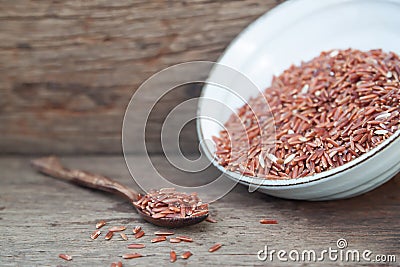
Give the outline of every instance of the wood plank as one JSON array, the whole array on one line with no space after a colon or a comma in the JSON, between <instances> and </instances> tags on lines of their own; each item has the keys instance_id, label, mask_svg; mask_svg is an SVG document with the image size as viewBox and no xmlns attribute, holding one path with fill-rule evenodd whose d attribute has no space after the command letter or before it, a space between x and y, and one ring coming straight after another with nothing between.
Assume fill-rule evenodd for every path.
<instances>
[{"instance_id":1,"label":"wood plank","mask_svg":"<svg viewBox=\"0 0 400 267\"><path fill-rule=\"evenodd\" d=\"M18 153L22 154L43 153L119 153L121 149L121 127L124 111L133 92L150 76L168 66L178 63L196 60L216 61L230 41L252 21L282 1L275 0L219 1L147 1L141 0L112 2L103 0L77 1L65 3L61 1L17 1L3 1L0 5L0 72L0 153ZM164 111L194 94L190 92L182 91L170 102L165 102ZM158 135L152 135L149 139L150 151L159 152ZM162 112L149 124L156 130ZM193 134L187 134L188 143L192 143L195 139Z\"/></svg>"},{"instance_id":2,"label":"wood plank","mask_svg":"<svg viewBox=\"0 0 400 267\"><path fill-rule=\"evenodd\" d=\"M80 266L104 266L121 259L120 255L128 252L127 244L135 243L130 231L135 225L141 225L148 234L139 241L146 244L146 248L139 251L146 257L124 261L124 266L139 265L164 266L169 263L169 250L174 249L179 255L186 250L192 251L193 256L187 260L180 259L174 264L197 266L249 266L270 264L272 263L258 261L256 253L267 245L272 249L300 250L313 249L320 251L329 247L336 249L336 241L340 238L348 239L348 249L370 250L375 254L392 254L397 256L397 265L399 260L400 228L400 197L398 193L400 188L400 175L374 191L352 199L336 201L317 202L293 201L274 198L260 193L248 193L244 186L238 186L223 198L212 204L211 213L219 222L215 224L204 222L196 226L175 230L177 234L190 236L194 239L193 243L172 244L165 242L151 244L152 233L160 228L148 224L142 221L134 211L130 204L116 197L71 185L34 173L29 166L29 158L3 157L0 161L0 227L2 231L2 238L0 242L0 261L2 266L53 266L57 265ZM113 177L126 184L134 186L121 157L76 157L63 159L67 166L98 172ZM89 236L93 232L95 223L103 218L111 225L127 225L129 241L124 241L116 235L111 241L104 241L104 231L98 239L93 241ZM172 175L171 167L158 157L153 157L160 169ZM70 253L74 258L69 264L58 258L59 253ZM275 225L261 225L258 221L262 218L276 219L279 223ZM218 252L209 253L208 248L217 242L225 244ZM191 179L187 174L174 174L177 181ZM274 260L273 265L291 266L293 262L285 263ZM144 158L137 155L136 159L139 165L143 162ZM329 265L336 265L340 263L325 261ZM146 170L138 170L146 176Z\"/></svg>"}]
</instances>

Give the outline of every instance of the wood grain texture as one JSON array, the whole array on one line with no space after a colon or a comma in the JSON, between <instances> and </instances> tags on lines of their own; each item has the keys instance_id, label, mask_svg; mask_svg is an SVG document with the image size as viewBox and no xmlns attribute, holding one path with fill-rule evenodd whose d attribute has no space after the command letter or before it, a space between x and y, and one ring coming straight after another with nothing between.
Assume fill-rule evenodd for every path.
<instances>
[{"instance_id":1,"label":"wood grain texture","mask_svg":"<svg viewBox=\"0 0 400 267\"><path fill-rule=\"evenodd\" d=\"M277 265L294 266L293 262L283 263L275 261L271 263L258 261L256 253L266 245L274 249L313 249L320 251L329 247L336 248L335 241L340 238L348 239L348 249L371 250L375 254L379 253L396 255L399 264L400 224L400 198L398 193L400 188L400 175L376 190L358 197L346 200L319 202L292 201L273 198L260 193L248 193L244 186L238 186L223 198L212 204L211 213L218 220L216 224L205 222L192 227L176 230L177 234L190 236L194 239L193 243L172 244L165 242L150 244L154 231L163 229L147 224L140 219L129 203L113 196L78 187L34 173L29 166L29 158L2 157L0 161L1 178L0 183L0 228L2 232L0 243L0 266L109 266L112 261L122 260L125 266L169 266L169 252L172 247L179 255L189 249L194 255L186 261L180 258L174 265L179 266L238 266ZM63 159L67 166L81 168L113 177L128 185L134 186L121 157L80 157ZM126 225L129 241L123 241L118 235L109 241L104 241L105 229L97 240L90 240L90 234L95 230L95 223L103 218L111 225ZM146 244L146 248L139 251L146 257L123 261L120 256L128 251L127 244L137 242L132 238L131 229L137 225L141 225L147 234L139 241ZM276 225L261 225L258 220L263 218L276 219L280 223ZM154 157L160 169L170 172L171 168L159 158ZM207 249L217 242L223 243L223 248L210 254ZM74 258L70 263L57 258L59 253L71 254ZM182 174L175 176L176 181L188 181L190 177ZM326 265L336 265L340 263L326 261ZM138 165L144 158L137 156ZM305 265L320 266L320 263Z\"/></svg>"},{"instance_id":2,"label":"wood grain texture","mask_svg":"<svg viewBox=\"0 0 400 267\"><path fill-rule=\"evenodd\" d=\"M67 154L82 153L117 153L121 151L120 137L124 111L131 96L138 86L153 74L172 64L196 60L206 60L215 61L233 38L251 22L282 1L272 0L262 1L258 0L236 1L232 0L216 1L197 0L193 1L128 0L118 1L70 1L46 0L42 1L6 0L0 2L0 152L28 154L59 153ZM163 112L183 100L191 97L199 92L182 91L171 101L165 101L159 113L150 119L150 129L156 132ZM158 152L158 134L152 134L148 139L150 150ZM192 133L187 135L187 143L192 143L196 136Z\"/></svg>"}]
</instances>

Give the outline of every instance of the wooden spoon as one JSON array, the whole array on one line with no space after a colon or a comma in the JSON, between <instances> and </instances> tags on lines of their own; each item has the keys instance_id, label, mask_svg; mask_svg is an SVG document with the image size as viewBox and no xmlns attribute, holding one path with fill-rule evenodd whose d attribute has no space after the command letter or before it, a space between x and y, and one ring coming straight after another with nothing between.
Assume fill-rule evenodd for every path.
<instances>
[{"instance_id":1,"label":"wooden spoon","mask_svg":"<svg viewBox=\"0 0 400 267\"><path fill-rule=\"evenodd\" d=\"M200 200L193 194L189 195L176 192L175 194L182 198L182 196L192 200L194 195L199 205L195 207L186 207L177 205L174 209L190 209L189 216L185 210L181 212L168 214L163 217L159 217L165 215L152 213L150 208L146 206L143 202L153 202L161 198L167 198L162 188L160 191L154 191L144 196L140 194L133 189L123 185L107 177L101 175L79 170L68 169L63 166L57 157L51 156L49 157L39 158L31 161L32 167L38 171L51 177L66 181L86 187L117 194L129 200L134 206L141 217L152 224L164 227L175 228L193 225L199 223L207 218L209 214L207 204L201 204ZM167 210L169 205L162 204ZM169 198L176 196L172 192ZM163 202L158 200L158 203Z\"/></svg>"}]
</instances>

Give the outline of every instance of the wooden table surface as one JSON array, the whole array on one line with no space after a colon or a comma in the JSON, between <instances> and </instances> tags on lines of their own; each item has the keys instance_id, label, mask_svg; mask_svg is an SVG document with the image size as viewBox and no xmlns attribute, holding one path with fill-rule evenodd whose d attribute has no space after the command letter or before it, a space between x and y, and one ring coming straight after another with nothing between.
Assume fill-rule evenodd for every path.
<instances>
[{"instance_id":1,"label":"wooden table surface","mask_svg":"<svg viewBox=\"0 0 400 267\"><path fill-rule=\"evenodd\" d=\"M189 260L179 259L172 265L205 266L219 265L236 266L275 265L293 265L293 262L286 263L275 260L271 263L257 260L257 252L267 245L270 249L301 250L312 250L321 251L330 247L336 249L336 241L340 238L345 238L348 243L348 249L370 250L375 254L396 255L398 265L400 261L399 249L400 245L400 175L370 193L347 200L320 202L292 201L274 198L260 193L249 193L244 186L238 185L231 192L211 205L211 213L218 223L204 222L194 226L175 230L176 234L191 236L195 241L192 243L172 244L168 242L150 243L154 231L163 229L144 222L134 211L130 204L116 197L72 185L35 173L29 166L30 157L1 157L0 162L0 227L2 234L0 245L0 266L110 266L111 262L121 260L125 266L162 266L169 265L169 252L173 248L179 255L188 249L194 254ZM130 186L134 185L122 157L115 156L89 157L62 157L67 166L84 169L110 176ZM95 223L103 218L110 225L126 225L129 241L123 241L118 235L109 241L104 240L105 230L97 240L91 240L90 235L95 228ZM137 259L122 260L121 255L128 252L127 244L138 242L132 237L132 228L137 225L141 225L147 234L139 241L146 244L146 248L139 251L145 256ZM276 219L279 223L275 225L260 225L259 220L263 218ZM171 167L162 160L155 157L159 168L168 172ZM208 248L217 242L223 243L223 248L213 253L209 253ZM58 258L59 253L66 253L73 256L73 261L67 262ZM183 174L176 174L176 180L188 180L190 176ZM144 157L136 156L139 166ZM340 262L325 261L332 266Z\"/></svg>"},{"instance_id":2,"label":"wooden table surface","mask_svg":"<svg viewBox=\"0 0 400 267\"><path fill-rule=\"evenodd\" d=\"M117 1L101 0L68 1L44 0L37 1L11 0L0 2L0 153L36 154L41 153L76 154L121 153L121 125L126 107L132 95L146 79L167 67L180 63L200 60L216 61L234 38L253 21L278 4L283 0L248 0L244 1L230 0L185 0L121 0ZM148 123L151 129L157 128L161 116L169 109L189 98L198 96L200 91L180 91L175 94ZM148 136L150 152L161 152L158 143L159 135ZM187 134L185 140L193 140L195 135Z\"/></svg>"}]
</instances>

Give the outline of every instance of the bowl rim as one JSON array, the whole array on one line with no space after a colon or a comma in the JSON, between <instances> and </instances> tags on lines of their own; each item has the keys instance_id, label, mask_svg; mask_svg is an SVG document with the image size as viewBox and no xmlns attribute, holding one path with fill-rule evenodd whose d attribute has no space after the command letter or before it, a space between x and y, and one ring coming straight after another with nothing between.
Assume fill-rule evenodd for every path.
<instances>
[{"instance_id":1,"label":"bowl rim","mask_svg":"<svg viewBox=\"0 0 400 267\"><path fill-rule=\"evenodd\" d=\"M338 167L325 171L304 177L278 180L272 180L251 176L244 175L240 173L227 170L217 163L215 156L203 142L200 142L200 146L202 150L215 167L216 167L230 178L249 185L255 185L261 187L282 187L299 186L320 181L326 179L333 178L337 175L343 173L364 163L370 159L378 153L382 152L390 145L400 142L400 128L394 134L377 146L358 157ZM224 66L223 60L228 52L236 45L243 35L247 34L252 28L268 19L276 13L276 12L286 8L291 8L301 2L306 2L319 3L319 7L328 5L332 3L338 4L339 3L351 2L352 0L339 0L322 1L316 2L312 0L295 0L285 2L268 11L245 28L242 32L238 34L225 50L218 60L217 63ZM204 136L202 126L202 99L209 85L206 82L202 89L197 109L196 129L200 140L204 140ZM226 65L228 67L238 71L235 67ZM213 74L213 70L211 70L209 77ZM393 2L393 0L387 0L387 2ZM400 3L400 1L395 0L396 3Z\"/></svg>"}]
</instances>

